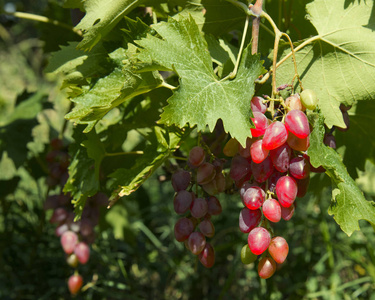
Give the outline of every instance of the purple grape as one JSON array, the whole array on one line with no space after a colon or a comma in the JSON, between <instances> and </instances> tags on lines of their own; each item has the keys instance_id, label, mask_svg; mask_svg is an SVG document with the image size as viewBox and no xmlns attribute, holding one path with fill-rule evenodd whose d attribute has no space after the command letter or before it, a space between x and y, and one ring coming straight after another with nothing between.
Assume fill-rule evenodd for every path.
<instances>
[{"instance_id":1,"label":"purple grape","mask_svg":"<svg viewBox=\"0 0 375 300\"><path fill-rule=\"evenodd\" d=\"M172 185L174 189L176 192L187 189L189 185L191 180L191 176L189 172L184 170L180 170L182 169L178 170L173 174L171 179Z\"/></svg>"},{"instance_id":2,"label":"purple grape","mask_svg":"<svg viewBox=\"0 0 375 300\"><path fill-rule=\"evenodd\" d=\"M259 209L255 210L251 210L246 207L241 210L239 217L239 227L241 231L245 233L249 233L252 229L258 226L261 220L262 214L262 213Z\"/></svg>"},{"instance_id":3,"label":"purple grape","mask_svg":"<svg viewBox=\"0 0 375 300\"><path fill-rule=\"evenodd\" d=\"M276 170L282 173L286 172L288 170L291 157L292 151L288 144L286 143L275 149L270 151L270 157L274 166Z\"/></svg>"},{"instance_id":4,"label":"purple grape","mask_svg":"<svg viewBox=\"0 0 375 300\"><path fill-rule=\"evenodd\" d=\"M203 217L207 214L208 210L208 204L205 198L195 198L192 202L192 203L190 207L191 214L193 217L198 219Z\"/></svg>"},{"instance_id":5,"label":"purple grape","mask_svg":"<svg viewBox=\"0 0 375 300\"><path fill-rule=\"evenodd\" d=\"M177 214L183 214L187 212L189 210L192 203L195 197L194 194L185 190L180 190L182 191L177 192L174 198L173 205L174 203L174 209Z\"/></svg>"}]
</instances>

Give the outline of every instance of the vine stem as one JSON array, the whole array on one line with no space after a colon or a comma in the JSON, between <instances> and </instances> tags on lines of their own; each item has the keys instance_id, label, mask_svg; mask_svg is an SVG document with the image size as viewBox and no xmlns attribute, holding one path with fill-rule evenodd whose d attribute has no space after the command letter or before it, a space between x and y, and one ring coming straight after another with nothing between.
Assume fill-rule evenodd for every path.
<instances>
[{"instance_id":1,"label":"vine stem","mask_svg":"<svg viewBox=\"0 0 375 300\"><path fill-rule=\"evenodd\" d=\"M31 20L40 22L52 24L72 31L77 34L77 35L82 36L82 34L81 30L77 29L74 27L56 20L53 20L44 16L37 15L29 13L21 12L5 12L5 14L10 15L11 15L18 18Z\"/></svg>"},{"instance_id":2,"label":"vine stem","mask_svg":"<svg viewBox=\"0 0 375 300\"><path fill-rule=\"evenodd\" d=\"M252 26L252 55L256 54L258 52L259 32L260 22L260 18L259 16L257 17L253 17ZM257 0L253 7L252 8L253 12L257 12L257 11L261 12L262 10L263 4L263 0Z\"/></svg>"},{"instance_id":3,"label":"vine stem","mask_svg":"<svg viewBox=\"0 0 375 300\"><path fill-rule=\"evenodd\" d=\"M142 151L132 151L130 152L121 152L109 153L105 153L104 156L109 157L115 156L128 155L142 155L145 153Z\"/></svg>"}]
</instances>

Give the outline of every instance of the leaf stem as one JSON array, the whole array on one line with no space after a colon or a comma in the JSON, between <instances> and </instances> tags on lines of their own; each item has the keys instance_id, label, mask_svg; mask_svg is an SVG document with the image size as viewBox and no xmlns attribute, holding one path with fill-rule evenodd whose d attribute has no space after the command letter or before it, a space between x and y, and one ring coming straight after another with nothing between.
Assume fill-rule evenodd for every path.
<instances>
[{"instance_id":1,"label":"leaf stem","mask_svg":"<svg viewBox=\"0 0 375 300\"><path fill-rule=\"evenodd\" d=\"M56 20L53 20L44 16L42 16L34 14L22 12L5 12L5 14L11 15L18 18L31 20L34 21L52 24L72 31L77 34L77 35L82 36L82 34L81 30L77 29L74 27Z\"/></svg>"},{"instance_id":2,"label":"leaf stem","mask_svg":"<svg viewBox=\"0 0 375 300\"><path fill-rule=\"evenodd\" d=\"M121 152L109 153L105 153L104 156L109 157L125 155L142 155L145 153L142 151L132 151L128 152Z\"/></svg>"},{"instance_id":3,"label":"leaf stem","mask_svg":"<svg viewBox=\"0 0 375 300\"><path fill-rule=\"evenodd\" d=\"M170 89L170 90L174 90L178 88L169 84L163 80L163 81L160 85L160 87L164 87Z\"/></svg>"}]
</instances>

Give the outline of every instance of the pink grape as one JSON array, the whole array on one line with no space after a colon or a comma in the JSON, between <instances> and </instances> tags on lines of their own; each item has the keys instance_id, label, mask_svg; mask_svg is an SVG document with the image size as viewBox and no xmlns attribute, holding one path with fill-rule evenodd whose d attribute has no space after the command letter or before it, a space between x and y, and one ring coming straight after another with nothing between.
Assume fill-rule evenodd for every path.
<instances>
[{"instance_id":1,"label":"pink grape","mask_svg":"<svg viewBox=\"0 0 375 300\"><path fill-rule=\"evenodd\" d=\"M272 239L268 248L268 251L277 264L281 264L284 262L287 256L289 251L289 247L287 242L286 241L283 237L278 236L273 238Z\"/></svg>"},{"instance_id":2,"label":"pink grape","mask_svg":"<svg viewBox=\"0 0 375 300\"><path fill-rule=\"evenodd\" d=\"M240 230L244 233L248 233L253 229L258 226L261 220L262 214L262 213L259 209L255 210L251 210L245 207L241 211L239 217L239 226Z\"/></svg>"},{"instance_id":3,"label":"pink grape","mask_svg":"<svg viewBox=\"0 0 375 300\"><path fill-rule=\"evenodd\" d=\"M274 167L278 171L282 173L286 172L288 170L291 157L292 153L291 149L287 143L285 143L279 147L270 151L270 157Z\"/></svg>"},{"instance_id":4,"label":"pink grape","mask_svg":"<svg viewBox=\"0 0 375 300\"><path fill-rule=\"evenodd\" d=\"M175 239L180 242L182 242L188 239L188 238L193 231L195 227L191 219L186 218L182 218L178 220L175 225L174 230Z\"/></svg>"},{"instance_id":5,"label":"pink grape","mask_svg":"<svg viewBox=\"0 0 375 300\"><path fill-rule=\"evenodd\" d=\"M207 214L208 210L208 204L205 198L195 198L192 202L190 209L191 213L191 214L193 217L198 219L203 217Z\"/></svg>"},{"instance_id":6,"label":"pink grape","mask_svg":"<svg viewBox=\"0 0 375 300\"><path fill-rule=\"evenodd\" d=\"M188 160L189 165L193 168L199 167L205 160L205 153L203 148L199 146L196 146L192 148L189 153Z\"/></svg>"},{"instance_id":7,"label":"pink grape","mask_svg":"<svg viewBox=\"0 0 375 300\"><path fill-rule=\"evenodd\" d=\"M276 188L276 193L280 204L284 207L288 207L292 205L297 195L298 190L296 180L289 176L283 176L277 181Z\"/></svg>"},{"instance_id":8,"label":"pink grape","mask_svg":"<svg viewBox=\"0 0 375 300\"><path fill-rule=\"evenodd\" d=\"M191 233L188 239L188 246L190 250L193 254L198 255L202 252L205 247L206 243L206 239L204 236L201 232L194 232L192 233Z\"/></svg>"},{"instance_id":9,"label":"pink grape","mask_svg":"<svg viewBox=\"0 0 375 300\"><path fill-rule=\"evenodd\" d=\"M310 171L310 165L308 161L303 157L302 156L298 156L298 157L293 158L290 162L289 170L291 175L295 178L298 179L303 179L309 177Z\"/></svg>"},{"instance_id":10,"label":"pink grape","mask_svg":"<svg viewBox=\"0 0 375 300\"><path fill-rule=\"evenodd\" d=\"M264 182L271 176L274 171L274 167L270 158L271 157L267 157L264 161L258 164L254 162L251 163L251 167L253 175L255 180L260 183Z\"/></svg>"},{"instance_id":11,"label":"pink grape","mask_svg":"<svg viewBox=\"0 0 375 300\"><path fill-rule=\"evenodd\" d=\"M289 132L291 132L296 136L301 139L305 138L310 134L309 123L307 117L303 111L299 110L292 110L287 113L287 114L285 118L285 126Z\"/></svg>"},{"instance_id":12,"label":"pink grape","mask_svg":"<svg viewBox=\"0 0 375 300\"><path fill-rule=\"evenodd\" d=\"M73 274L75 275L71 275L68 280L68 286L69 290L72 295L76 295L80 290L83 284L83 280L82 276L78 274Z\"/></svg>"},{"instance_id":13,"label":"pink grape","mask_svg":"<svg viewBox=\"0 0 375 300\"><path fill-rule=\"evenodd\" d=\"M287 142L290 147L294 150L299 151L305 151L309 148L310 144L310 136L305 137L307 138L301 139L299 138L293 134L294 133L289 132Z\"/></svg>"},{"instance_id":14,"label":"pink grape","mask_svg":"<svg viewBox=\"0 0 375 300\"><path fill-rule=\"evenodd\" d=\"M298 94L294 94L289 97L287 97L285 101L285 105L291 109L291 110L295 109L303 111L307 110L306 109L303 105Z\"/></svg>"},{"instance_id":15,"label":"pink grape","mask_svg":"<svg viewBox=\"0 0 375 300\"><path fill-rule=\"evenodd\" d=\"M245 206L252 210L256 210L262 206L266 196L265 192L259 187L254 186L247 189L242 198Z\"/></svg>"},{"instance_id":16,"label":"pink grape","mask_svg":"<svg viewBox=\"0 0 375 300\"><path fill-rule=\"evenodd\" d=\"M210 243L206 243L206 244L202 251L199 255L198 257L203 266L207 267L205 268L210 268L214 265L215 259L215 253L213 248Z\"/></svg>"},{"instance_id":17,"label":"pink grape","mask_svg":"<svg viewBox=\"0 0 375 300\"><path fill-rule=\"evenodd\" d=\"M173 205L174 203L174 209L177 214L183 214L187 212L189 210L192 203L195 197L193 193L185 190L180 190L182 191L177 192L174 198Z\"/></svg>"},{"instance_id":18,"label":"pink grape","mask_svg":"<svg viewBox=\"0 0 375 300\"><path fill-rule=\"evenodd\" d=\"M90 250L89 246L85 243L83 242L81 242L77 244L74 249L74 252L78 259L81 264L85 264L88 262L90 255Z\"/></svg>"},{"instance_id":19,"label":"pink grape","mask_svg":"<svg viewBox=\"0 0 375 300\"><path fill-rule=\"evenodd\" d=\"M268 230L263 227L258 227L253 229L249 232L248 239L248 244L250 249L253 254L258 255L262 254L265 250L266 251L269 245L271 240L271 236Z\"/></svg>"},{"instance_id":20,"label":"pink grape","mask_svg":"<svg viewBox=\"0 0 375 300\"><path fill-rule=\"evenodd\" d=\"M258 272L259 276L263 279L267 279L271 277L275 272L277 267L275 261L270 257L263 257L260 261L258 265Z\"/></svg>"},{"instance_id":21,"label":"pink grape","mask_svg":"<svg viewBox=\"0 0 375 300\"><path fill-rule=\"evenodd\" d=\"M251 145L250 150L251 160L258 164L264 161L268 155L269 154L269 150L265 149L262 145L262 140L257 140Z\"/></svg>"},{"instance_id":22,"label":"pink grape","mask_svg":"<svg viewBox=\"0 0 375 300\"><path fill-rule=\"evenodd\" d=\"M61 244L65 253L68 254L74 253L73 252L75 247L78 242L78 237L76 233L72 231L66 231L61 235L60 240Z\"/></svg>"},{"instance_id":23,"label":"pink grape","mask_svg":"<svg viewBox=\"0 0 375 300\"><path fill-rule=\"evenodd\" d=\"M215 197L213 196L209 196L207 200L208 208L207 212L211 215L217 215L221 214L222 210L222 207L219 200Z\"/></svg>"},{"instance_id":24,"label":"pink grape","mask_svg":"<svg viewBox=\"0 0 375 300\"><path fill-rule=\"evenodd\" d=\"M259 112L263 114L265 113L267 109L267 105L263 102L264 100L263 98L258 96L254 96L251 101L250 106L251 104L251 109L253 113L255 112Z\"/></svg>"},{"instance_id":25,"label":"pink grape","mask_svg":"<svg viewBox=\"0 0 375 300\"><path fill-rule=\"evenodd\" d=\"M284 124L279 121L277 121L270 124L265 131L263 139L263 147L266 149L271 150L275 149L279 147L286 142L288 137L288 133L286 128Z\"/></svg>"},{"instance_id":26,"label":"pink grape","mask_svg":"<svg viewBox=\"0 0 375 300\"><path fill-rule=\"evenodd\" d=\"M293 203L290 207L285 207L281 206L281 215L282 219L286 220L284 221L289 221L292 217L294 213L295 209L295 207Z\"/></svg>"},{"instance_id":27,"label":"pink grape","mask_svg":"<svg viewBox=\"0 0 375 300\"><path fill-rule=\"evenodd\" d=\"M255 112L253 113L254 117L250 119L253 121L255 128L251 128L251 133L253 137L257 137L261 136L265 133L266 129L268 126L268 121L267 117L263 114L259 112Z\"/></svg>"},{"instance_id":28,"label":"pink grape","mask_svg":"<svg viewBox=\"0 0 375 300\"><path fill-rule=\"evenodd\" d=\"M268 199L263 203L263 207L262 210L265 217L270 221L275 223L280 221L281 219L281 207L278 201L274 199Z\"/></svg>"},{"instance_id":29,"label":"pink grape","mask_svg":"<svg viewBox=\"0 0 375 300\"><path fill-rule=\"evenodd\" d=\"M172 185L174 189L176 192L187 189L189 185L191 180L191 176L189 172L188 171L182 170L178 170L172 175L171 179Z\"/></svg>"},{"instance_id":30,"label":"pink grape","mask_svg":"<svg viewBox=\"0 0 375 300\"><path fill-rule=\"evenodd\" d=\"M199 230L200 228L201 233L207 237L211 237L210 238L214 236L215 230L213 223L209 219L205 219L201 221L199 225Z\"/></svg>"}]
</instances>

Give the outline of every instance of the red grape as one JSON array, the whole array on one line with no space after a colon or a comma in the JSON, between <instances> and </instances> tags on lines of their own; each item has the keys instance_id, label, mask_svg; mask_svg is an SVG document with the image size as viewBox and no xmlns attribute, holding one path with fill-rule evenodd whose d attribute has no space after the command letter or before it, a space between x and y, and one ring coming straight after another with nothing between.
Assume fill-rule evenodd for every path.
<instances>
[{"instance_id":1,"label":"red grape","mask_svg":"<svg viewBox=\"0 0 375 300\"><path fill-rule=\"evenodd\" d=\"M309 148L310 144L309 136L303 139L301 139L294 135L293 133L289 132L287 142L290 147L294 150L299 151L305 151Z\"/></svg>"},{"instance_id":2,"label":"red grape","mask_svg":"<svg viewBox=\"0 0 375 300\"><path fill-rule=\"evenodd\" d=\"M204 236L201 232L194 232L192 233L191 233L188 239L188 246L190 250L193 254L198 255L202 252L205 247L206 243L206 240Z\"/></svg>"},{"instance_id":3,"label":"red grape","mask_svg":"<svg viewBox=\"0 0 375 300\"><path fill-rule=\"evenodd\" d=\"M251 163L251 167L253 175L255 180L260 183L264 182L271 176L274 171L274 167L270 158L271 157L267 157L264 161L258 164L254 162Z\"/></svg>"},{"instance_id":4,"label":"red grape","mask_svg":"<svg viewBox=\"0 0 375 300\"><path fill-rule=\"evenodd\" d=\"M306 109L303 105L298 94L294 94L289 97L287 97L285 101L285 105L292 110L293 109L302 110L300 111L305 111Z\"/></svg>"},{"instance_id":5,"label":"red grape","mask_svg":"<svg viewBox=\"0 0 375 300\"><path fill-rule=\"evenodd\" d=\"M250 150L251 157L252 161L253 161L258 164L264 161L264 159L268 156L269 152L269 150L265 149L262 145L262 140L257 140L251 145Z\"/></svg>"},{"instance_id":6,"label":"red grape","mask_svg":"<svg viewBox=\"0 0 375 300\"><path fill-rule=\"evenodd\" d=\"M199 219L200 218L204 217L207 214L208 210L208 206L207 202L205 198L195 198L192 202L190 209L191 213L192 216Z\"/></svg>"},{"instance_id":7,"label":"red grape","mask_svg":"<svg viewBox=\"0 0 375 300\"><path fill-rule=\"evenodd\" d=\"M83 284L83 278L78 274L73 274L75 275L71 275L68 280L68 286L69 290L72 295L76 295L80 290Z\"/></svg>"},{"instance_id":8,"label":"red grape","mask_svg":"<svg viewBox=\"0 0 375 300\"><path fill-rule=\"evenodd\" d=\"M89 259L90 255L90 250L89 246L85 243L83 242L81 242L77 244L74 249L74 253L75 253L78 259L81 264L86 264Z\"/></svg>"},{"instance_id":9,"label":"red grape","mask_svg":"<svg viewBox=\"0 0 375 300\"><path fill-rule=\"evenodd\" d=\"M249 232L248 239L248 244L250 249L253 254L258 255L262 254L265 250L266 251L269 245L271 240L271 236L268 230L263 227L258 227L253 229Z\"/></svg>"},{"instance_id":10,"label":"red grape","mask_svg":"<svg viewBox=\"0 0 375 300\"><path fill-rule=\"evenodd\" d=\"M255 210L261 207L265 199L266 195L264 191L260 187L254 186L249 188L244 193L242 198L245 206L252 210Z\"/></svg>"},{"instance_id":11,"label":"red grape","mask_svg":"<svg viewBox=\"0 0 375 300\"><path fill-rule=\"evenodd\" d=\"M192 203L195 197L193 193L185 190L181 190L175 195L173 203L174 205L174 209L177 214L183 214L187 212L189 210Z\"/></svg>"},{"instance_id":12,"label":"red grape","mask_svg":"<svg viewBox=\"0 0 375 300\"><path fill-rule=\"evenodd\" d=\"M286 172L288 170L291 157L292 153L291 149L287 143L285 143L279 147L270 151L270 157L274 167L278 171L282 173Z\"/></svg>"},{"instance_id":13,"label":"red grape","mask_svg":"<svg viewBox=\"0 0 375 300\"><path fill-rule=\"evenodd\" d=\"M76 233L72 231L65 231L61 236L60 241L64 251L66 254L70 254L73 253L75 247L78 242L78 237Z\"/></svg>"},{"instance_id":14,"label":"red grape","mask_svg":"<svg viewBox=\"0 0 375 300\"><path fill-rule=\"evenodd\" d=\"M250 119L253 121L255 128L251 128L251 133L253 137L257 137L262 136L265 132L268 125L268 121L267 117L263 114L259 112L255 112L253 113L254 117Z\"/></svg>"},{"instance_id":15,"label":"red grape","mask_svg":"<svg viewBox=\"0 0 375 300\"><path fill-rule=\"evenodd\" d=\"M189 172L188 171L182 170L178 170L172 175L171 179L172 185L174 189L176 192L187 189L189 185L191 180L191 176Z\"/></svg>"},{"instance_id":16,"label":"red grape","mask_svg":"<svg viewBox=\"0 0 375 300\"><path fill-rule=\"evenodd\" d=\"M303 157L302 156L298 156L298 157L293 158L290 162L289 170L291 175L295 178L298 179L303 179L309 177L310 171L310 165L308 161Z\"/></svg>"},{"instance_id":17,"label":"red grape","mask_svg":"<svg viewBox=\"0 0 375 300\"><path fill-rule=\"evenodd\" d=\"M193 231L195 227L191 219L186 218L182 218L178 220L175 225L174 230L175 239L180 242L185 241L190 235Z\"/></svg>"},{"instance_id":18,"label":"red grape","mask_svg":"<svg viewBox=\"0 0 375 300\"><path fill-rule=\"evenodd\" d=\"M258 272L259 276L263 279L267 279L269 278L275 273L276 269L276 264L274 260L270 257L263 257L260 261L258 265Z\"/></svg>"},{"instance_id":19,"label":"red grape","mask_svg":"<svg viewBox=\"0 0 375 300\"><path fill-rule=\"evenodd\" d=\"M276 192L279 202L282 206L287 207L291 206L295 199L297 195L298 190L296 180L289 176L283 176L277 181L276 188Z\"/></svg>"},{"instance_id":20,"label":"red grape","mask_svg":"<svg viewBox=\"0 0 375 300\"><path fill-rule=\"evenodd\" d=\"M324 138L324 144L331 148L336 149L336 141L335 136L334 136L331 134L326 134Z\"/></svg>"},{"instance_id":21,"label":"red grape","mask_svg":"<svg viewBox=\"0 0 375 300\"><path fill-rule=\"evenodd\" d=\"M264 100L263 98L258 96L254 96L251 101L251 109L253 113L255 112L259 112L263 114L265 113L267 109L267 105L263 102Z\"/></svg>"},{"instance_id":22,"label":"red grape","mask_svg":"<svg viewBox=\"0 0 375 300\"><path fill-rule=\"evenodd\" d=\"M244 158L240 156L236 156L232 159L230 171L230 176L233 180L238 181L246 177L250 172L251 174L251 166L249 162Z\"/></svg>"},{"instance_id":23,"label":"red grape","mask_svg":"<svg viewBox=\"0 0 375 300\"><path fill-rule=\"evenodd\" d=\"M284 262L287 256L289 251L289 247L287 242L286 241L283 237L277 236L279 237L273 237L268 248L268 251L276 263L280 264Z\"/></svg>"},{"instance_id":24,"label":"red grape","mask_svg":"<svg viewBox=\"0 0 375 300\"><path fill-rule=\"evenodd\" d=\"M298 197L300 198L305 196L308 190L309 183L310 181L310 177L306 177L306 178L298 180L297 181L297 185L298 189L297 196Z\"/></svg>"},{"instance_id":25,"label":"red grape","mask_svg":"<svg viewBox=\"0 0 375 300\"><path fill-rule=\"evenodd\" d=\"M198 167L197 174L197 183L201 185L207 184L208 183L214 179L216 175L216 172L214 166L210 163L207 162L202 164Z\"/></svg>"},{"instance_id":26,"label":"red grape","mask_svg":"<svg viewBox=\"0 0 375 300\"><path fill-rule=\"evenodd\" d=\"M207 209L208 214L213 215L217 215L221 214L222 210L222 208L220 202L216 197L212 196L211 196L207 199L208 207L208 211Z\"/></svg>"},{"instance_id":27,"label":"red grape","mask_svg":"<svg viewBox=\"0 0 375 300\"><path fill-rule=\"evenodd\" d=\"M265 131L263 139L263 147L266 149L270 150L275 149L279 147L286 142L288 137L288 133L286 128L284 124L279 121L277 121L270 124Z\"/></svg>"},{"instance_id":28,"label":"red grape","mask_svg":"<svg viewBox=\"0 0 375 300\"><path fill-rule=\"evenodd\" d=\"M347 111L343 111L345 112L342 112L343 116L343 119L346 126L344 129L344 127L340 127L336 126L337 129L343 132L347 131L348 129L349 131L350 121L349 116Z\"/></svg>"},{"instance_id":29,"label":"red grape","mask_svg":"<svg viewBox=\"0 0 375 300\"><path fill-rule=\"evenodd\" d=\"M265 217L272 222L274 222L275 223L280 221L281 219L281 207L278 201L274 199L268 199L263 203L263 207L262 210Z\"/></svg>"},{"instance_id":30,"label":"red grape","mask_svg":"<svg viewBox=\"0 0 375 300\"><path fill-rule=\"evenodd\" d=\"M284 221L289 221L292 217L294 213L295 209L295 207L293 203L290 207L285 207L281 206L281 215L282 219L286 220Z\"/></svg>"},{"instance_id":31,"label":"red grape","mask_svg":"<svg viewBox=\"0 0 375 300\"><path fill-rule=\"evenodd\" d=\"M310 134L309 123L307 117L304 112L303 112L299 110L290 110L292 111L288 112L285 118L285 126L289 132L291 132L296 136L301 139L305 138Z\"/></svg>"},{"instance_id":32,"label":"red grape","mask_svg":"<svg viewBox=\"0 0 375 300\"><path fill-rule=\"evenodd\" d=\"M247 138L246 142L246 146L244 149L240 143L238 146L238 154L247 159L250 158L250 148L253 142L254 141L250 138Z\"/></svg>"},{"instance_id":33,"label":"red grape","mask_svg":"<svg viewBox=\"0 0 375 300\"><path fill-rule=\"evenodd\" d=\"M262 214L260 210L260 209L255 210L251 210L245 207L241 211L239 217L239 226L240 230L244 233L248 233L253 229L258 226L261 220Z\"/></svg>"},{"instance_id":34,"label":"red grape","mask_svg":"<svg viewBox=\"0 0 375 300\"><path fill-rule=\"evenodd\" d=\"M206 243L205 247L203 249L199 255L198 257L203 266L207 267L205 268L210 268L214 265L215 259L215 253L213 248L210 243Z\"/></svg>"},{"instance_id":35,"label":"red grape","mask_svg":"<svg viewBox=\"0 0 375 300\"><path fill-rule=\"evenodd\" d=\"M201 233L207 237L211 237L210 238L214 236L215 230L213 223L209 219L205 219L201 221L199 225L199 230L200 228Z\"/></svg>"},{"instance_id":36,"label":"red grape","mask_svg":"<svg viewBox=\"0 0 375 300\"><path fill-rule=\"evenodd\" d=\"M188 162L191 167L195 168L201 165L205 160L205 153L203 148L199 146L196 146L192 148L189 153Z\"/></svg>"}]
</instances>

